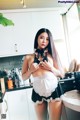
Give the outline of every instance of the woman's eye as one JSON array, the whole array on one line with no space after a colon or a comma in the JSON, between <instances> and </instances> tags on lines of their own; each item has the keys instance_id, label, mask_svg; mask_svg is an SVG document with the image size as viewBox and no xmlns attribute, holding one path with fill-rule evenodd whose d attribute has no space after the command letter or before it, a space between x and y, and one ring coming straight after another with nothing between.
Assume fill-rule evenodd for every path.
<instances>
[{"instance_id":1,"label":"woman's eye","mask_svg":"<svg viewBox=\"0 0 80 120\"><path fill-rule=\"evenodd\" d=\"M42 37L41 35L40 39L44 39L43 35Z\"/></svg>"},{"instance_id":2,"label":"woman's eye","mask_svg":"<svg viewBox=\"0 0 80 120\"><path fill-rule=\"evenodd\" d=\"M49 38L45 39L48 41L49 41Z\"/></svg>"},{"instance_id":3,"label":"woman's eye","mask_svg":"<svg viewBox=\"0 0 80 120\"><path fill-rule=\"evenodd\" d=\"M40 38L41 39L45 39L42 35ZM47 41L49 41L49 38L46 38Z\"/></svg>"}]
</instances>

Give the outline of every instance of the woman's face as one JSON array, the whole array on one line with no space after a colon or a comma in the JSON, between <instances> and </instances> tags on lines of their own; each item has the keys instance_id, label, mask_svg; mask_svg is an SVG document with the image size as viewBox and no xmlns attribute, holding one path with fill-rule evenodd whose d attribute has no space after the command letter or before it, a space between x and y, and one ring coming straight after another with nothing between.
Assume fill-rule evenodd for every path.
<instances>
[{"instance_id":1,"label":"woman's face","mask_svg":"<svg viewBox=\"0 0 80 120\"><path fill-rule=\"evenodd\" d=\"M49 38L47 33L45 32L44 32L40 34L38 38L38 48L40 49L44 49L46 46L47 48L47 46L49 43Z\"/></svg>"}]
</instances>

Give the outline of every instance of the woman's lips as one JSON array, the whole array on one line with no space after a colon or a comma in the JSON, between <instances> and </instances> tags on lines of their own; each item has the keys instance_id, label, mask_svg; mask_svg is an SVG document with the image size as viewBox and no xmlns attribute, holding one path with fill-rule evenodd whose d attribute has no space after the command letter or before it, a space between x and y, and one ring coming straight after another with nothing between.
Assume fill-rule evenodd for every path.
<instances>
[{"instance_id":1,"label":"woman's lips","mask_svg":"<svg viewBox=\"0 0 80 120\"><path fill-rule=\"evenodd\" d=\"M45 46L44 42L42 45L41 43L41 46Z\"/></svg>"}]
</instances>

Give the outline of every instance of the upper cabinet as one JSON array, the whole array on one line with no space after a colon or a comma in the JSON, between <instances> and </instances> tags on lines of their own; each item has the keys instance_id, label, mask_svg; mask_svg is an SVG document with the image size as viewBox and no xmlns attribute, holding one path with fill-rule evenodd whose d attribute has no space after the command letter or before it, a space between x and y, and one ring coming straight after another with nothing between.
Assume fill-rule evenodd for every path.
<instances>
[{"instance_id":1,"label":"upper cabinet","mask_svg":"<svg viewBox=\"0 0 80 120\"><path fill-rule=\"evenodd\" d=\"M63 38L63 27L62 20L61 16L58 11L56 11L45 9L47 10L11 10L3 12L4 16L10 19L14 22L14 26L12 26L4 27L0 25L0 57L8 56L21 55L26 54L30 54L34 52L34 40L36 33L39 29L43 27L47 28L52 32L54 40L64 39ZM2 12L1 10L0 12Z\"/></svg>"},{"instance_id":2,"label":"upper cabinet","mask_svg":"<svg viewBox=\"0 0 80 120\"><path fill-rule=\"evenodd\" d=\"M33 53L33 40L31 36L32 36L32 21L31 14L28 12L21 12L15 11L17 12L4 13L6 17L11 19L12 21L13 19L14 25L15 26L10 26L6 27L0 26L0 44L1 42L0 47L0 56L8 56L19 55Z\"/></svg>"}]
</instances>

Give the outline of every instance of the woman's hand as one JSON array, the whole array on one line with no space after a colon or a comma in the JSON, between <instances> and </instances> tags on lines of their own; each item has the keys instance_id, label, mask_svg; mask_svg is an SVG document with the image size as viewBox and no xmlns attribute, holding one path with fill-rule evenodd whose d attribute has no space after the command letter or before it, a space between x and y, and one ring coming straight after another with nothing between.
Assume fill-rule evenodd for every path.
<instances>
[{"instance_id":1,"label":"woman's hand","mask_svg":"<svg viewBox=\"0 0 80 120\"><path fill-rule=\"evenodd\" d=\"M60 71L56 68L48 61L49 62L45 61L44 62L40 62L40 66L41 68L52 72L53 73L55 74L53 75L60 76L61 75Z\"/></svg>"},{"instance_id":2,"label":"woman's hand","mask_svg":"<svg viewBox=\"0 0 80 120\"><path fill-rule=\"evenodd\" d=\"M39 66L43 69L45 69L51 71L51 70L53 66L49 61L47 62L46 60L43 62L44 61L40 62Z\"/></svg>"},{"instance_id":3,"label":"woman's hand","mask_svg":"<svg viewBox=\"0 0 80 120\"><path fill-rule=\"evenodd\" d=\"M35 63L32 63L29 70L30 70L31 74L32 73L39 69L39 64Z\"/></svg>"}]
</instances>

